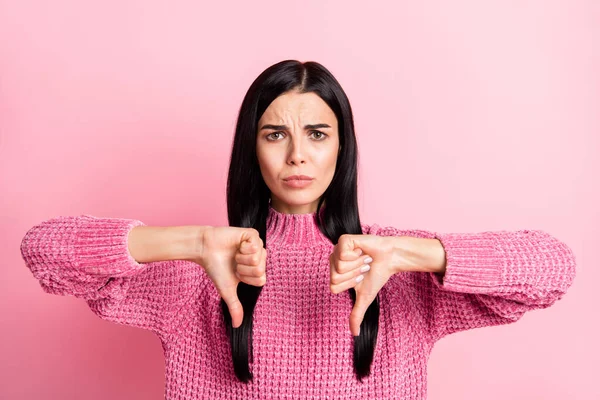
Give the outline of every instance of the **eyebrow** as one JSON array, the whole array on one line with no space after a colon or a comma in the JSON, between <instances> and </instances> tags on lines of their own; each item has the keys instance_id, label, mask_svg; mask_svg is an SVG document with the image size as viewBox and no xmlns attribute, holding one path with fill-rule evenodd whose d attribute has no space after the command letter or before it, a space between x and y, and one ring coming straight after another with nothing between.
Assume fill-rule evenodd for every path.
<instances>
[{"instance_id":1,"label":"eyebrow","mask_svg":"<svg viewBox=\"0 0 600 400\"><path fill-rule=\"evenodd\" d=\"M261 130L265 129L280 130L286 130L289 128L285 125L278 125L266 124L259 129ZM327 128L331 128L331 126L327 124L323 123L318 123L320 124L309 124L304 126L304 129L312 129Z\"/></svg>"}]
</instances>

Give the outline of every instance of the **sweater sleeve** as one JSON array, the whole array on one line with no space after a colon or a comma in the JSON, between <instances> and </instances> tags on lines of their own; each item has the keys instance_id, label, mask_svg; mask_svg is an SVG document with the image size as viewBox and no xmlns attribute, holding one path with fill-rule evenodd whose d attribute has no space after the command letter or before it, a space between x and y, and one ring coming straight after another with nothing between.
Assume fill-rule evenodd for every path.
<instances>
[{"instance_id":1,"label":"sweater sleeve","mask_svg":"<svg viewBox=\"0 0 600 400\"><path fill-rule=\"evenodd\" d=\"M391 227L380 227L376 224L365 228L369 233L382 236L407 236L438 239L444 248L446 256L446 270L442 277L439 273L407 272L393 278L410 285L421 310L430 338L434 342L449 334L474 328L512 323L520 319L527 311L549 307L562 297L573 283L576 273L576 260L573 252L566 244L547 233L539 230L493 231L474 233L438 233L421 230L401 230Z\"/></svg>"},{"instance_id":2,"label":"sweater sleeve","mask_svg":"<svg viewBox=\"0 0 600 400\"><path fill-rule=\"evenodd\" d=\"M139 263L129 254L128 237L131 228L145 224L135 219L103 218L86 215L53 218L42 222L28 230L21 242L20 250L27 266L46 293L73 296L85 300L90 309L102 319L129 326L150 330L159 336L163 341L167 339L183 313L179 312L186 304L200 281L199 265L188 261L179 260Z\"/></svg>"}]
</instances>

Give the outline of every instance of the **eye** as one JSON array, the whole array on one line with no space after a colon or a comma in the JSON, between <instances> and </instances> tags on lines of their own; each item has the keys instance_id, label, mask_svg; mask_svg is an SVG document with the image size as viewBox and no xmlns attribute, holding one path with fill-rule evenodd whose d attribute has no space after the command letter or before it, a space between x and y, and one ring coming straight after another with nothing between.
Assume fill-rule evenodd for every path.
<instances>
[{"instance_id":1,"label":"eye","mask_svg":"<svg viewBox=\"0 0 600 400\"><path fill-rule=\"evenodd\" d=\"M271 141L275 141L277 139L269 139L269 137L271 137L273 135L278 134L278 135L282 133L280 132L273 132L265 136L267 139L267 140Z\"/></svg>"},{"instance_id":2,"label":"eye","mask_svg":"<svg viewBox=\"0 0 600 400\"><path fill-rule=\"evenodd\" d=\"M312 131L312 134L316 136L317 141L323 141L328 135L320 131ZM264 137L266 137L268 141L276 141L279 140L272 135L281 135L284 133L281 131L277 131L269 134Z\"/></svg>"},{"instance_id":3,"label":"eye","mask_svg":"<svg viewBox=\"0 0 600 400\"><path fill-rule=\"evenodd\" d=\"M325 140L325 136L326 138L328 135L320 131L312 131L313 134L317 134L320 135L317 139L318 141Z\"/></svg>"}]
</instances>

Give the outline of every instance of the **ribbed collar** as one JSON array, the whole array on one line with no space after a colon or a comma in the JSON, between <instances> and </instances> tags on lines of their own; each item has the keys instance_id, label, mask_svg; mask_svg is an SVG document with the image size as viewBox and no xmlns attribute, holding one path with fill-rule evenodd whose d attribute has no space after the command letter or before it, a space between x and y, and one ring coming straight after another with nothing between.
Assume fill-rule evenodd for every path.
<instances>
[{"instance_id":1,"label":"ribbed collar","mask_svg":"<svg viewBox=\"0 0 600 400\"><path fill-rule=\"evenodd\" d=\"M276 211L269 202L269 209L267 221L267 247L276 246L309 247L327 244L332 245L331 241L322 233L317 225L316 216L316 212L304 214L287 214ZM320 212L322 216L324 208L322 207Z\"/></svg>"}]
</instances>

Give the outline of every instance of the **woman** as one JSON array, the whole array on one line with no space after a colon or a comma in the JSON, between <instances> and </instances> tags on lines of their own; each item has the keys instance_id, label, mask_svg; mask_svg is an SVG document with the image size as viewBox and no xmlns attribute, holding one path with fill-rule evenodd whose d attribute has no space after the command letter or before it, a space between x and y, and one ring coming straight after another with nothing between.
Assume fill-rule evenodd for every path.
<instances>
[{"instance_id":1,"label":"woman","mask_svg":"<svg viewBox=\"0 0 600 400\"><path fill-rule=\"evenodd\" d=\"M165 398L247 399L251 398L426 399L427 360L435 342L446 335L463 330L515 322L527 311L549 307L565 293L575 277L575 256L567 245L543 231L530 230L447 234L361 224L357 200L357 147L350 103L335 77L319 63L287 60L269 67L253 82L242 103L235 132L227 188L229 226L148 227L139 220L85 216L52 218L29 229L20 246L23 258L46 292L83 298L100 318L153 331L162 341L166 362Z\"/></svg>"}]
</instances>

